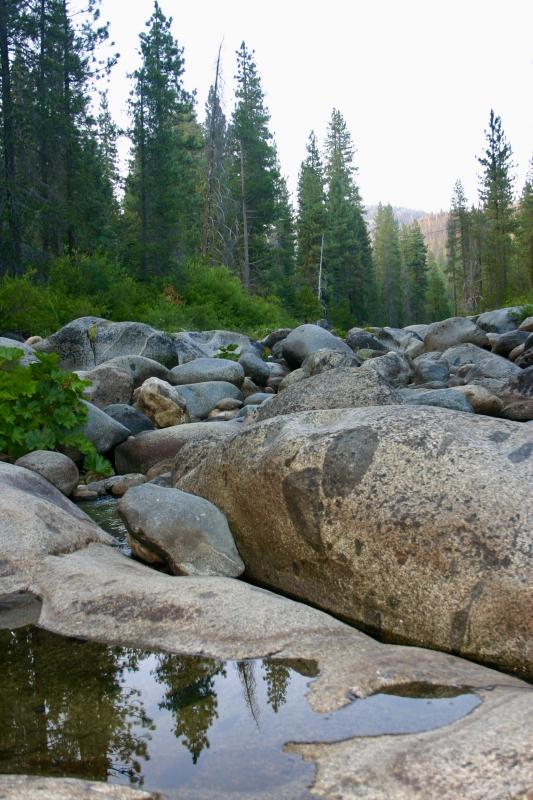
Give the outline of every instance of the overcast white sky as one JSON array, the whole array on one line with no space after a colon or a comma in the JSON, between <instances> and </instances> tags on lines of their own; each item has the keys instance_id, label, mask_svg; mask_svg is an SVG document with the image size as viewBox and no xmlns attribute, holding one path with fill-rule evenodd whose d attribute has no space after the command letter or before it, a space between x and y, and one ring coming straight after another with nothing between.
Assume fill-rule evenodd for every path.
<instances>
[{"instance_id":1,"label":"overcast white sky","mask_svg":"<svg viewBox=\"0 0 533 800\"><path fill-rule=\"evenodd\" d=\"M185 50L185 86L197 90L200 119L213 73L218 45L223 38L223 66L226 83L226 113L231 113L236 50L242 40L254 49L284 174L293 192L309 132L313 127L322 139L332 107L340 108L348 123L357 149L358 181L365 204L381 202L429 211L448 208L453 184L460 176L470 201L477 198L477 157L482 151L491 106L500 115L518 166L516 188L521 189L533 149L533 0L524 0L364 0L195 0L160 0L164 12L173 18L173 33ZM102 16L111 22L111 36L122 56L111 77L110 100L116 121L125 126L129 82L125 76L138 65L138 35L152 11L152 0L102 0Z\"/></svg>"}]
</instances>

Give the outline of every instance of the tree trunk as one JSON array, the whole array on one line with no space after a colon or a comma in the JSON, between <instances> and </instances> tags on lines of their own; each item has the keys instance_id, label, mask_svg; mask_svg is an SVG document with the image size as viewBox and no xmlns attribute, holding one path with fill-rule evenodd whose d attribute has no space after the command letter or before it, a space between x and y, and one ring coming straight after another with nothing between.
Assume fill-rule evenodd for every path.
<instances>
[{"instance_id":1,"label":"tree trunk","mask_svg":"<svg viewBox=\"0 0 533 800\"><path fill-rule=\"evenodd\" d=\"M7 0L0 0L0 51L2 90L3 131L4 143L4 158L6 197L6 201L11 239L11 246L12 256L11 261L15 274L20 273L22 268L21 257L21 242L20 221L15 194L16 178L14 139L13 101L11 89L11 82L9 57Z\"/></svg>"},{"instance_id":2,"label":"tree trunk","mask_svg":"<svg viewBox=\"0 0 533 800\"><path fill-rule=\"evenodd\" d=\"M214 142L216 121L215 116L218 105L218 89L220 69L221 50L222 42L219 47L216 68L214 90L214 99L213 110L211 116L207 149L207 167L206 190L204 205L203 234L203 244L202 249L203 255L207 258L209 251L209 231L212 205L213 203L213 181L214 159Z\"/></svg>"},{"instance_id":3,"label":"tree trunk","mask_svg":"<svg viewBox=\"0 0 533 800\"><path fill-rule=\"evenodd\" d=\"M250 272L249 249L249 239L248 228L247 209L245 189L244 155L244 154L241 140L240 145L241 181L242 204L243 226L243 246L244 250L243 273L243 283L246 290L250 292Z\"/></svg>"},{"instance_id":4,"label":"tree trunk","mask_svg":"<svg viewBox=\"0 0 533 800\"><path fill-rule=\"evenodd\" d=\"M144 96L144 82L141 78L140 87L140 169L140 194L141 216L141 243L140 266L140 280L146 280L147 276L147 208L146 185L146 143L145 139Z\"/></svg>"},{"instance_id":5,"label":"tree trunk","mask_svg":"<svg viewBox=\"0 0 533 800\"><path fill-rule=\"evenodd\" d=\"M74 229L71 216L73 203L73 167L72 163L73 155L71 143L72 139L71 98L70 73L70 35L67 0L63 0L63 23L64 49L63 56L64 110L66 125L65 164L65 190L67 225L67 250L70 257L74 255L75 244Z\"/></svg>"}]
</instances>

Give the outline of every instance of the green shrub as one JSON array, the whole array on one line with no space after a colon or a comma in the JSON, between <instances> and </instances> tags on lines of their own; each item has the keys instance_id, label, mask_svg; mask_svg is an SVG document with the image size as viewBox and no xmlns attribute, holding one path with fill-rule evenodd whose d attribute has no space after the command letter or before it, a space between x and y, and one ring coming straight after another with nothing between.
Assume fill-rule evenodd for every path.
<instances>
[{"instance_id":1,"label":"green shrub","mask_svg":"<svg viewBox=\"0 0 533 800\"><path fill-rule=\"evenodd\" d=\"M240 356L239 345L235 343L230 343L232 344L222 346L217 352L214 357L216 358L235 361L238 361Z\"/></svg>"},{"instance_id":2,"label":"green shrub","mask_svg":"<svg viewBox=\"0 0 533 800\"><path fill-rule=\"evenodd\" d=\"M55 354L39 354L39 360L24 367L19 360L25 354L21 349L0 347L0 456L13 460L35 450L55 450L62 446L74 447L86 456L85 467L108 474L112 466L97 453L93 445L81 433L87 418L87 408L82 401L83 392L89 383L80 379L76 374L63 371L58 367L59 357Z\"/></svg>"}]
</instances>

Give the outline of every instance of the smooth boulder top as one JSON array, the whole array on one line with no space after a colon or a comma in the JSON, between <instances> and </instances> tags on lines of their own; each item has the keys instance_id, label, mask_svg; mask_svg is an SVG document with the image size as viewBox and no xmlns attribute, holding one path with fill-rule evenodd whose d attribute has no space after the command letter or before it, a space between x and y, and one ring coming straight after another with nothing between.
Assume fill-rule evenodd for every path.
<instances>
[{"instance_id":1,"label":"smooth boulder top","mask_svg":"<svg viewBox=\"0 0 533 800\"><path fill-rule=\"evenodd\" d=\"M98 453L103 454L107 453L117 445L126 440L130 435L130 431L125 427L96 406L86 401L82 401L86 406L88 410L88 417L84 430L84 434L89 441L92 442Z\"/></svg>"},{"instance_id":2,"label":"smooth boulder top","mask_svg":"<svg viewBox=\"0 0 533 800\"><path fill-rule=\"evenodd\" d=\"M115 403L129 404L132 398L133 390L133 378L130 372L108 362L106 362L88 371L76 371L81 379L89 381L91 385L86 388L84 392L85 398L94 405L102 409L106 406Z\"/></svg>"},{"instance_id":3,"label":"smooth boulder top","mask_svg":"<svg viewBox=\"0 0 533 800\"><path fill-rule=\"evenodd\" d=\"M130 431L131 435L136 435L142 431L155 430L155 426L147 416L137 409L127 404L112 404L104 407L104 412Z\"/></svg>"},{"instance_id":4,"label":"smooth boulder top","mask_svg":"<svg viewBox=\"0 0 533 800\"><path fill-rule=\"evenodd\" d=\"M402 403L402 399L397 390L393 388L374 370L347 368L338 368L307 378L289 386L267 403L261 406L257 415L258 421L279 415L291 414L295 412L322 409L351 408L364 406L387 405Z\"/></svg>"},{"instance_id":5,"label":"smooth boulder top","mask_svg":"<svg viewBox=\"0 0 533 800\"><path fill-rule=\"evenodd\" d=\"M131 535L145 547L159 555L168 565L173 573L179 575L196 575L238 577L245 569L236 547L225 516L210 502L174 488L166 488L150 484L144 484L129 489L119 502L119 511L125 522Z\"/></svg>"},{"instance_id":6,"label":"smooth boulder top","mask_svg":"<svg viewBox=\"0 0 533 800\"><path fill-rule=\"evenodd\" d=\"M232 345L237 345L235 352L239 355L250 350L260 355L263 349L262 345L244 334L222 330L213 330L211 331L187 331L173 334L174 341L179 354L179 364L181 365L202 357L215 357L225 348Z\"/></svg>"},{"instance_id":7,"label":"smooth boulder top","mask_svg":"<svg viewBox=\"0 0 533 800\"><path fill-rule=\"evenodd\" d=\"M489 340L486 333L474 322L468 318L458 317L452 317L429 325L424 338L424 347L426 352L431 351L444 351L457 345L469 343L477 345L481 347L489 347Z\"/></svg>"},{"instance_id":8,"label":"smooth boulder top","mask_svg":"<svg viewBox=\"0 0 533 800\"><path fill-rule=\"evenodd\" d=\"M475 318L476 324L483 330L488 333L496 333L500 334L515 330L518 326L517 321L521 316L521 307L509 307L490 311L484 312Z\"/></svg>"},{"instance_id":9,"label":"smooth boulder top","mask_svg":"<svg viewBox=\"0 0 533 800\"><path fill-rule=\"evenodd\" d=\"M52 451L38 450L24 455L15 462L15 466L23 467L39 474L51 483L65 495L69 496L73 490L78 485L79 479L79 472L75 463L67 456L59 452Z\"/></svg>"},{"instance_id":10,"label":"smooth boulder top","mask_svg":"<svg viewBox=\"0 0 533 800\"><path fill-rule=\"evenodd\" d=\"M112 358L103 363L107 365L112 366L130 373L133 379L133 388L136 389L148 378L155 377L173 384L173 380L172 371L152 358L138 355L120 355Z\"/></svg>"},{"instance_id":11,"label":"smooth boulder top","mask_svg":"<svg viewBox=\"0 0 533 800\"><path fill-rule=\"evenodd\" d=\"M209 412L216 408L218 401L227 398L231 398L242 400L243 396L240 390L233 384L226 381L218 380L179 385L175 387L175 392L185 404L191 421L207 418Z\"/></svg>"},{"instance_id":12,"label":"smooth boulder top","mask_svg":"<svg viewBox=\"0 0 533 800\"><path fill-rule=\"evenodd\" d=\"M244 380L245 375L243 367L238 363L232 360L207 357L201 357L175 367L171 371L173 384L177 386L187 384L201 383L215 381L222 381L233 384L239 388L241 387Z\"/></svg>"},{"instance_id":13,"label":"smooth boulder top","mask_svg":"<svg viewBox=\"0 0 533 800\"><path fill-rule=\"evenodd\" d=\"M171 367L178 363L179 358L176 344L172 336L143 323L135 322L111 322L102 318L88 316L76 319L33 347L39 352L54 352L60 355L60 364L64 369L77 370L88 370L115 357L137 355L146 357L166 366Z\"/></svg>"},{"instance_id":14,"label":"smooth boulder top","mask_svg":"<svg viewBox=\"0 0 533 800\"><path fill-rule=\"evenodd\" d=\"M318 606L384 636L460 654L533 676L533 545L530 534L533 528L533 440L527 425L426 406L389 406L299 413L268 419L244 429L241 434L221 443L180 475L178 462L172 475L179 488L199 494L217 505L228 518L237 545L251 578Z\"/></svg>"},{"instance_id":15,"label":"smooth boulder top","mask_svg":"<svg viewBox=\"0 0 533 800\"><path fill-rule=\"evenodd\" d=\"M0 347L12 348L16 348L23 351L23 354L20 359L19 363L25 366L38 361L38 359L35 353L34 348L22 342L5 337L0 336Z\"/></svg>"},{"instance_id":16,"label":"smooth boulder top","mask_svg":"<svg viewBox=\"0 0 533 800\"><path fill-rule=\"evenodd\" d=\"M294 329L287 337L282 340L281 345L282 353L288 365L292 368L299 368L307 356L320 349L336 350L350 354L354 351L342 340L320 326L311 324L304 324Z\"/></svg>"}]
</instances>

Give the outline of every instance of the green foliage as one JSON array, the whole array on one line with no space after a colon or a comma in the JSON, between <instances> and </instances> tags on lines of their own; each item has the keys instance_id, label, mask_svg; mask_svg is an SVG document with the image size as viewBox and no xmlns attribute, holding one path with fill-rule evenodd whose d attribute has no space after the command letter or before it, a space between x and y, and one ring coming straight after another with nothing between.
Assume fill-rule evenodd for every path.
<instances>
[{"instance_id":1,"label":"green foliage","mask_svg":"<svg viewBox=\"0 0 533 800\"><path fill-rule=\"evenodd\" d=\"M95 471L101 474L109 474L112 465L96 453L94 447L80 432L87 418L87 407L82 403L83 391L89 384L74 373L65 372L58 367L59 357L55 354L40 354L39 360L26 366L19 362L25 351L17 348L0 347L0 453L13 460L35 450L53 450L63 446L74 447L84 454Z\"/></svg>"},{"instance_id":2,"label":"green foliage","mask_svg":"<svg viewBox=\"0 0 533 800\"><path fill-rule=\"evenodd\" d=\"M106 459L93 448L93 449L88 452L84 460L84 468L86 472L101 478L113 476L114 472L112 466L108 460Z\"/></svg>"},{"instance_id":3,"label":"green foliage","mask_svg":"<svg viewBox=\"0 0 533 800\"><path fill-rule=\"evenodd\" d=\"M214 357L216 358L235 361L238 361L240 356L238 344L232 342L231 344L223 346L218 350Z\"/></svg>"}]
</instances>

